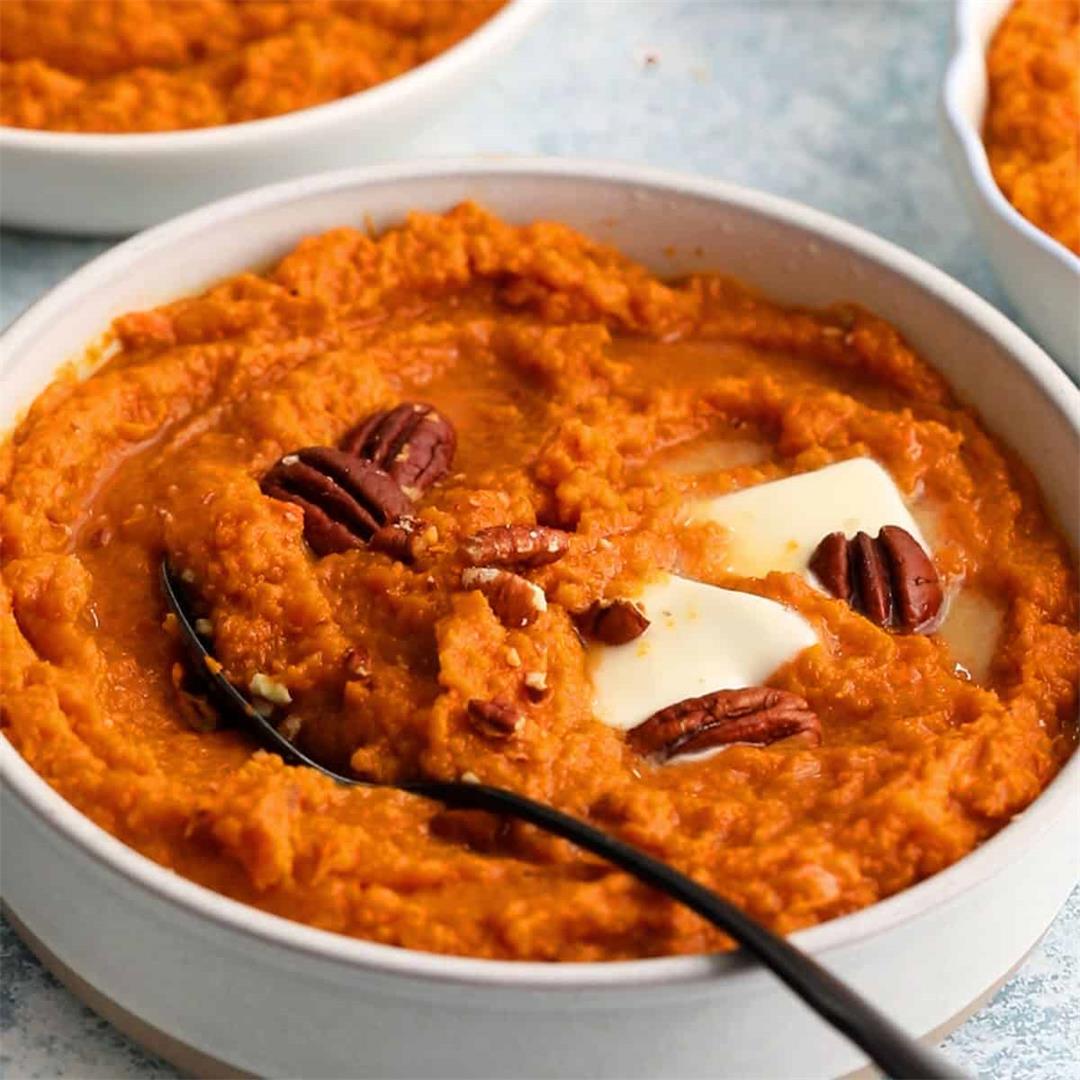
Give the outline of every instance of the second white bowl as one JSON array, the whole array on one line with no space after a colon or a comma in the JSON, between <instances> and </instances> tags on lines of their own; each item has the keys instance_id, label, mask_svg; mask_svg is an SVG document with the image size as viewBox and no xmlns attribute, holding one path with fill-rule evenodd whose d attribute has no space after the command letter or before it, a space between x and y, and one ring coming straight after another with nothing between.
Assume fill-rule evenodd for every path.
<instances>
[{"instance_id":1,"label":"second white bowl","mask_svg":"<svg viewBox=\"0 0 1080 1080\"><path fill-rule=\"evenodd\" d=\"M81 235L118 235L131 233L223 196L275 181L351 165L375 163L400 155L440 118L467 84L474 81L520 38L548 0L509 0L505 7L456 46L388 82L332 102L257 121L164 133L84 134L0 127L0 155L4 179L0 189L0 219L5 225L53 233Z\"/></svg>"},{"instance_id":2,"label":"second white bowl","mask_svg":"<svg viewBox=\"0 0 1080 1080\"><path fill-rule=\"evenodd\" d=\"M947 156L964 199L997 277L1033 332L1074 379L1080 380L1080 258L1027 220L1009 203L994 179L981 136L988 96L986 53L994 33L1013 0L957 0L955 30L956 48L947 70L942 101L943 132Z\"/></svg>"}]
</instances>

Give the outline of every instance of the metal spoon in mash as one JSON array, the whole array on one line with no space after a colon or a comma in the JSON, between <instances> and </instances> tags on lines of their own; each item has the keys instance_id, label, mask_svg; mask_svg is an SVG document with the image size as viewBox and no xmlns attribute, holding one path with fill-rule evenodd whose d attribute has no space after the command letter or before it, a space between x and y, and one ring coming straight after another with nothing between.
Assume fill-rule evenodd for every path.
<instances>
[{"instance_id":1,"label":"metal spoon in mash","mask_svg":"<svg viewBox=\"0 0 1080 1080\"><path fill-rule=\"evenodd\" d=\"M883 1072L892 1077L951 1078L964 1076L945 1057L917 1042L808 955L753 920L735 905L668 865L572 816L509 790L463 781L418 780L394 785L380 785L340 775L306 756L275 729L225 676L196 631L187 609L184 585L163 560L160 575L167 605L175 617L194 672L205 683L214 706L248 730L265 749L279 754L287 764L308 766L348 786L389 786L460 809L482 810L521 819L603 858L643 882L677 900L726 933L777 976L825 1020L863 1050Z\"/></svg>"}]
</instances>

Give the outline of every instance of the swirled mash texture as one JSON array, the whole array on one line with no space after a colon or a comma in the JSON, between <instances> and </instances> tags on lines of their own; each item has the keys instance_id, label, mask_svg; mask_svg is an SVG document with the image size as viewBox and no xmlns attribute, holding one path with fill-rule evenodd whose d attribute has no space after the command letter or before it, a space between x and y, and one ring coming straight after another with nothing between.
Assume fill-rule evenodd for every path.
<instances>
[{"instance_id":1,"label":"swirled mash texture","mask_svg":"<svg viewBox=\"0 0 1080 1080\"><path fill-rule=\"evenodd\" d=\"M276 265L114 322L115 351L90 378L60 377L38 398L2 449L3 733L52 786L97 823L165 867L250 904L322 928L409 948L486 957L589 960L708 951L726 942L692 914L586 854L527 827L383 789L347 789L256 749L241 730L196 731L184 719L170 672L183 653L166 622L156 574L163 555L185 570L203 601L217 656L240 686L284 686L274 714L307 753L375 780L471 775L549 801L665 858L784 932L868 906L957 861L1035 800L1076 745L1077 576L1028 472L888 323L850 304L819 311L786 308L714 273L669 281L561 224L511 225L468 203L443 214L416 213L381 235L346 227L305 239ZM779 600L809 621L819 639L771 677L770 685L805 699L821 723L820 746L790 740L657 764L592 714L589 654L570 617L603 597L630 595L662 570ZM873 457L886 468L921 519L951 601L976 592L1001 618L984 669L972 677L943 636L890 634L793 572L738 578L725 570L728 534L714 523L685 523L686 503L856 457ZM316 558L304 542L301 508L260 493L260 477L295 447L336 444L361 418L404 401L430 402L458 432L453 467L414 503L426 547L411 565L367 547ZM528 571L547 603L528 626L504 627L480 591L462 588L462 546L478 530L510 522L547 525L570 533L563 557ZM512 700L523 724L477 725L469 701Z\"/></svg>"}]
</instances>

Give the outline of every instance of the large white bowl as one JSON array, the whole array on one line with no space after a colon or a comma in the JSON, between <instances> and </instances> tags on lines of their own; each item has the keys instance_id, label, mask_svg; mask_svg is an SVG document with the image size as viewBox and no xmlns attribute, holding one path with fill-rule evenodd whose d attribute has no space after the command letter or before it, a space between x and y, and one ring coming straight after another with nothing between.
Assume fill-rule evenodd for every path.
<instances>
[{"instance_id":1,"label":"large white bowl","mask_svg":"<svg viewBox=\"0 0 1080 1080\"><path fill-rule=\"evenodd\" d=\"M765 972L737 957L689 957L578 965L495 962L417 953L346 938L278 918L225 898L160 868L96 827L51 790L6 742L0 739L5 899L27 929L63 963L129 1013L203 1053L258 1075L422 1077L493 1076L683 1077L836 1075L859 1067L862 1057ZM325 175L249 193L190 214L133 239L87 265L25 314L1 341L3 425L120 312L189 293L222 276L282 255L304 234L345 223L392 224L411 208L444 209L469 196L512 220L559 219L615 244L665 274L720 267L789 302L816 305L843 298L860 301L894 322L1037 471L1047 500L1075 543L1080 532L1075 463L1080 436L1080 393L1030 339L970 291L913 256L848 224L781 199L723 184L630 166L528 160L405 164ZM1042 934L1080 874L1080 759L1078 755L1027 812L959 864L880 904L796 935L798 942L915 1032L936 1030L1002 977Z\"/></svg>"},{"instance_id":2,"label":"large white bowl","mask_svg":"<svg viewBox=\"0 0 1080 1080\"><path fill-rule=\"evenodd\" d=\"M505 7L454 47L402 75L357 94L314 107L256 121L163 133L87 134L0 127L0 219L5 225L74 235L121 235L139 230L216 199L260 185L321 171L391 160L413 147L453 104L466 85L478 81L500 55L507 51L540 13L548 0L509 0Z\"/></svg>"},{"instance_id":3,"label":"large white bowl","mask_svg":"<svg viewBox=\"0 0 1080 1080\"><path fill-rule=\"evenodd\" d=\"M942 125L947 156L964 199L998 279L1037 337L1074 378L1080 380L1080 258L1025 218L1009 203L993 177L981 135L989 92L985 56L994 32L1013 0L957 0L955 22L955 50L946 72L942 102Z\"/></svg>"}]
</instances>

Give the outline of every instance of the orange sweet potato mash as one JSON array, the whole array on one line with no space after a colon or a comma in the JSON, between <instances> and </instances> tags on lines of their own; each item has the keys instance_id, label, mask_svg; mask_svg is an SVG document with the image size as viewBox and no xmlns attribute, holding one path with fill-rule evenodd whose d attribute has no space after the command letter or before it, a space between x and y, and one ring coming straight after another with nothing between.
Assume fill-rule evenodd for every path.
<instances>
[{"instance_id":1,"label":"orange sweet potato mash","mask_svg":"<svg viewBox=\"0 0 1080 1080\"><path fill-rule=\"evenodd\" d=\"M858 909L951 865L1035 799L1076 746L1077 582L1064 543L1045 517L1033 479L888 324L858 308L788 310L714 274L667 284L614 251L555 223L513 228L471 204L441 215L418 213L378 238L349 227L306 239L267 273L243 273L193 297L115 321L116 353L89 379L58 379L31 408L3 449L3 731L34 768L88 817L162 865L235 898L317 927L411 948L488 957L590 960L713 950L724 941L696 917L599 861L530 828L385 789L348 789L260 750L237 729L196 730L186 722L170 675L182 653L166 619L155 573L166 554L205 600L216 653L238 685L264 674L289 692L274 714L306 752L368 778L475 777L547 800L669 860L784 932ZM568 613L632 589L660 568L774 598L804 614L821 640L775 674L773 686L805 696L822 723L819 747L790 740L657 765L591 714L588 657ZM714 525L680 526L689 496L733 490L857 456L881 461L932 529L936 565L953 596L976 591L1000 613L1001 627L983 674L973 679L943 636L889 634L793 573L735 580L722 569L726 534ZM433 403L457 428L454 468L416 502L424 543L412 565L366 547L316 559L304 542L301 510L259 491L265 470L295 447L335 443L360 417L410 398ZM529 627L506 629L481 593L461 587L461 542L478 529L508 522L543 523L571 533L566 557L529 573L547 594L547 608ZM471 725L466 703L498 694L517 702L526 722L507 739ZM702 447L743 447L723 464L701 465ZM525 676L541 673L544 694L523 694Z\"/></svg>"},{"instance_id":2,"label":"orange sweet potato mash","mask_svg":"<svg viewBox=\"0 0 1080 1080\"><path fill-rule=\"evenodd\" d=\"M985 124L985 142L993 174L1003 193L1022 215L1075 253L1080 254L1080 0L1015 0L996 32L987 56L989 95Z\"/></svg>"},{"instance_id":3,"label":"orange sweet potato mash","mask_svg":"<svg viewBox=\"0 0 1080 1080\"><path fill-rule=\"evenodd\" d=\"M501 7L503 0L106 0L4 0L0 5L0 123L10 126L72 132L125 133L199 128L260 119L314 106L360 92L432 59L470 34Z\"/></svg>"}]
</instances>

